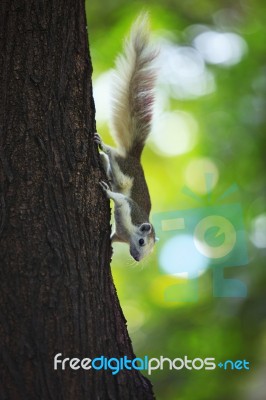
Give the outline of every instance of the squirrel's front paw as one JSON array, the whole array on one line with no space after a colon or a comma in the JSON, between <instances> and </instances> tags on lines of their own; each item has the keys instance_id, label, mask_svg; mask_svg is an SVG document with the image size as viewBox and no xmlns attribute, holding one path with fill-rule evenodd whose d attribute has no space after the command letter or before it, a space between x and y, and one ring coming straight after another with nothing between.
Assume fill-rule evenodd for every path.
<instances>
[{"instance_id":1,"label":"squirrel's front paw","mask_svg":"<svg viewBox=\"0 0 266 400\"><path fill-rule=\"evenodd\" d=\"M104 181L100 181L99 184L103 190L105 192L106 192L111 190L109 185Z\"/></svg>"}]
</instances>

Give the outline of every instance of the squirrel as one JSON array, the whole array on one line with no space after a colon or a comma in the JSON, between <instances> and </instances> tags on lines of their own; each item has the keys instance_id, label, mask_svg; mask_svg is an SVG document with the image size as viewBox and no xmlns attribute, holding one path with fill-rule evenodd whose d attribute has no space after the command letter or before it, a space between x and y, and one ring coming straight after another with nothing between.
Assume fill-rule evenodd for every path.
<instances>
[{"instance_id":1,"label":"squirrel","mask_svg":"<svg viewBox=\"0 0 266 400\"><path fill-rule=\"evenodd\" d=\"M149 220L151 208L151 201L141 162L141 155L147 138L150 132L152 119L152 110L154 99L154 87L156 77L154 63L157 53L150 44L149 37L149 25L148 16L145 12L139 16L133 25L129 36L125 41L123 53L118 56L113 79L114 84L113 91L113 103L111 119L112 129L111 133L116 143L116 148L111 147L104 144L99 134L95 133L94 140L101 150L100 154L107 177L111 185L103 181L99 182L101 187L109 199L114 201L115 230L111 236L112 242L116 241L129 243L130 254L136 261L140 261L152 251L156 240L154 227Z\"/></svg>"}]
</instances>

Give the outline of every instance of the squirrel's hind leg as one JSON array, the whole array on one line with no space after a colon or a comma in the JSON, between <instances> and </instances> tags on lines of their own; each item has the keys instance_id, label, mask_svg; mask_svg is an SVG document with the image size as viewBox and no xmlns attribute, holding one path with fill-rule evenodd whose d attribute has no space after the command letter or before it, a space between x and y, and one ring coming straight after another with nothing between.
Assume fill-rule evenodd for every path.
<instances>
[{"instance_id":1,"label":"squirrel's hind leg","mask_svg":"<svg viewBox=\"0 0 266 400\"><path fill-rule=\"evenodd\" d=\"M113 180L112 179L110 159L109 159L108 155L102 152L100 154L101 161L103 165L104 169L109 181Z\"/></svg>"},{"instance_id":2,"label":"squirrel's hind leg","mask_svg":"<svg viewBox=\"0 0 266 400\"><path fill-rule=\"evenodd\" d=\"M110 181L111 184L113 179L112 174L111 160L112 158L112 149L111 147L104 144L99 134L95 132L94 137L94 141L99 147L101 151L99 154L105 171L109 181Z\"/></svg>"}]
</instances>

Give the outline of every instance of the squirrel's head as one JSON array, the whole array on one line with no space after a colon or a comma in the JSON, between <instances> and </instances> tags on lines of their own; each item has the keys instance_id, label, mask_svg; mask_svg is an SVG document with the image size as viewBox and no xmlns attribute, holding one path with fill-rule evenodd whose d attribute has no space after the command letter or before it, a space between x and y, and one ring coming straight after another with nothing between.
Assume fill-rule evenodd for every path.
<instances>
[{"instance_id":1,"label":"squirrel's head","mask_svg":"<svg viewBox=\"0 0 266 400\"><path fill-rule=\"evenodd\" d=\"M153 227L150 223L146 222L136 227L136 231L134 233L131 238L130 245L130 253L133 258L137 261L139 261L152 252L156 240L155 236L155 232Z\"/></svg>"}]
</instances>

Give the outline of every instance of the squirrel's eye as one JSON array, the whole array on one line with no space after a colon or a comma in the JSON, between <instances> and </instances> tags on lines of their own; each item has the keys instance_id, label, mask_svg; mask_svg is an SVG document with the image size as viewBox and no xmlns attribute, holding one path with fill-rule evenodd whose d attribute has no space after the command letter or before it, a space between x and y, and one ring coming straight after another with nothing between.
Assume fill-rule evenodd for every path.
<instances>
[{"instance_id":1,"label":"squirrel's eye","mask_svg":"<svg viewBox=\"0 0 266 400\"><path fill-rule=\"evenodd\" d=\"M144 239L140 239L139 241L139 245L142 246L143 246L145 242L144 243Z\"/></svg>"}]
</instances>

